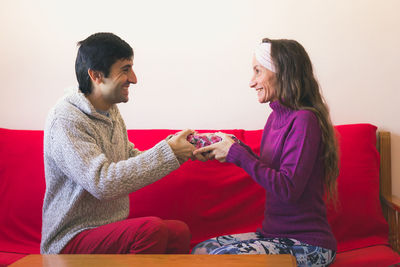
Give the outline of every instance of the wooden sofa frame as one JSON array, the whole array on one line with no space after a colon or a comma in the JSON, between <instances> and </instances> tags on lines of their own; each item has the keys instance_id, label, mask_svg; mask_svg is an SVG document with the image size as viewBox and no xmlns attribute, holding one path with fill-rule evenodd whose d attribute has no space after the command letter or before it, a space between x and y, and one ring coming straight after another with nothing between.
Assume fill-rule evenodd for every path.
<instances>
[{"instance_id":1,"label":"wooden sofa frame","mask_svg":"<svg viewBox=\"0 0 400 267\"><path fill-rule=\"evenodd\" d=\"M389 227L389 243L393 249L395 251L400 254L400 228L400 199L392 194L391 171L391 149L390 132L384 131L378 131L378 138L377 147L380 154L380 191L381 203L384 216L388 223Z\"/></svg>"}]
</instances>

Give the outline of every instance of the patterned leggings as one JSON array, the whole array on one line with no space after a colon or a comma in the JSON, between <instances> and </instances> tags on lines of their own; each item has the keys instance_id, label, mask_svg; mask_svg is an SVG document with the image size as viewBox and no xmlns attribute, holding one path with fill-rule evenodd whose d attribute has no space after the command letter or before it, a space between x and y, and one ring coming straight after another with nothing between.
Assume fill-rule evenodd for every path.
<instances>
[{"instance_id":1,"label":"patterned leggings","mask_svg":"<svg viewBox=\"0 0 400 267\"><path fill-rule=\"evenodd\" d=\"M317 267L327 266L333 262L337 253L331 250L309 245L293 239L287 238L265 238L258 233L245 233L243 234L229 235L221 236L204 241L196 245L192 250L192 254L290 254L295 256L297 261L297 266L319 266Z\"/></svg>"}]
</instances>

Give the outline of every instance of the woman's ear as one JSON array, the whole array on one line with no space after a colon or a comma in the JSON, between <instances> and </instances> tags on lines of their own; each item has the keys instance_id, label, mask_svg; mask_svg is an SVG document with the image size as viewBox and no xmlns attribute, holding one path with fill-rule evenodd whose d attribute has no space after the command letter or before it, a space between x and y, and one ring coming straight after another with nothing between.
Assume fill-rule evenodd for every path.
<instances>
[{"instance_id":1,"label":"woman's ear","mask_svg":"<svg viewBox=\"0 0 400 267\"><path fill-rule=\"evenodd\" d=\"M100 71L89 69L88 70L88 74L94 84L100 84L102 82L103 78L103 73Z\"/></svg>"}]
</instances>

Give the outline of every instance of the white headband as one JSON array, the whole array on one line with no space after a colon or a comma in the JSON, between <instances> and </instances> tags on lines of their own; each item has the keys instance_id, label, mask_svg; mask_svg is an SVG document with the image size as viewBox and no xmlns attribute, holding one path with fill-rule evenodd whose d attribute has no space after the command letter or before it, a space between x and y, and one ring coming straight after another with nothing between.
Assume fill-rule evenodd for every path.
<instances>
[{"instance_id":1,"label":"white headband","mask_svg":"<svg viewBox=\"0 0 400 267\"><path fill-rule=\"evenodd\" d=\"M258 45L255 50L255 57L256 59L262 66L275 73L275 67L272 60L271 55L271 44L269 43L262 43Z\"/></svg>"}]
</instances>

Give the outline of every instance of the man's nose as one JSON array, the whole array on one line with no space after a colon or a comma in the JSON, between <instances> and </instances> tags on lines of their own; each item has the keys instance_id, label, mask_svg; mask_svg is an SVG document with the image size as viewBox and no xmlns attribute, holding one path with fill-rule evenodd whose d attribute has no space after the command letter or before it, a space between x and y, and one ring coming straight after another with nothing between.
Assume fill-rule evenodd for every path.
<instances>
[{"instance_id":1,"label":"man's nose","mask_svg":"<svg viewBox=\"0 0 400 267\"><path fill-rule=\"evenodd\" d=\"M130 75L128 77L129 82L135 84L137 83L137 79L136 75L133 70L131 70Z\"/></svg>"}]
</instances>

